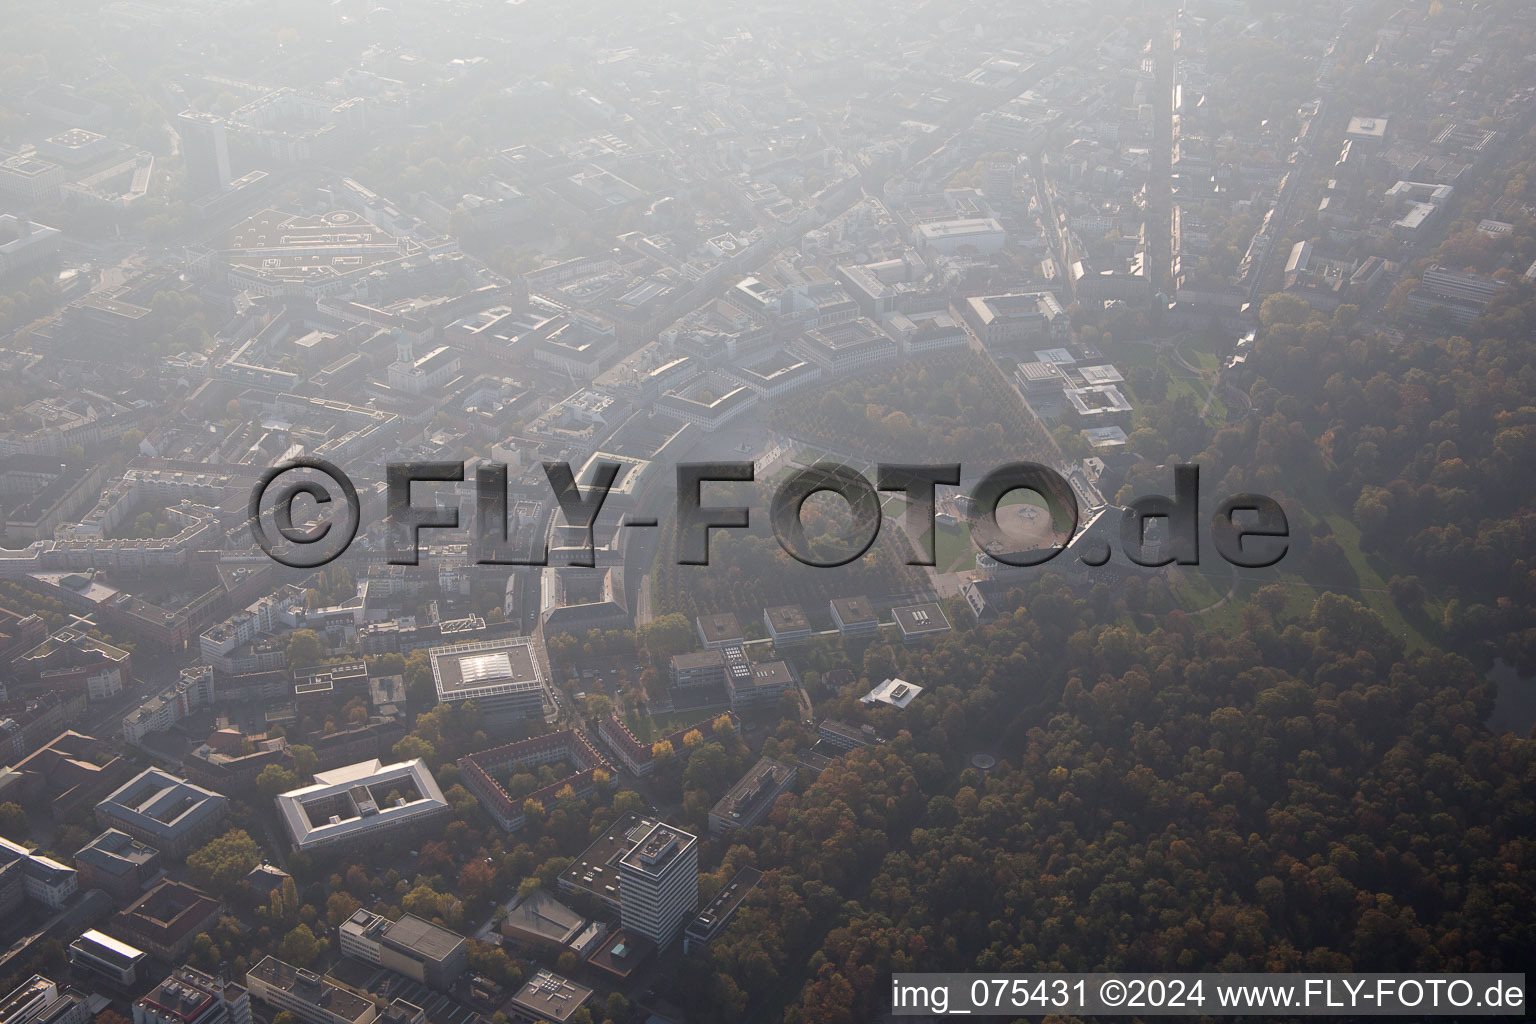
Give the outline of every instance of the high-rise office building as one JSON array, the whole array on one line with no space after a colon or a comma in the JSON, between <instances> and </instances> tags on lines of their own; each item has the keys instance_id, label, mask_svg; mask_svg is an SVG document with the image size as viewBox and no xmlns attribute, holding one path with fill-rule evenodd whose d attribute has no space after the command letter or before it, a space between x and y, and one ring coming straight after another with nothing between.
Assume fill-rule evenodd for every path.
<instances>
[{"instance_id":1,"label":"high-rise office building","mask_svg":"<svg viewBox=\"0 0 1536 1024\"><path fill-rule=\"evenodd\" d=\"M698 838L674 826L659 822L651 827L620 860L620 917L622 927L655 942L659 948L665 949L698 907Z\"/></svg>"},{"instance_id":2,"label":"high-rise office building","mask_svg":"<svg viewBox=\"0 0 1536 1024\"><path fill-rule=\"evenodd\" d=\"M213 115L189 110L181 113L178 118L178 128L181 138L190 189L196 197L219 190L231 181L230 163L226 130L222 120Z\"/></svg>"},{"instance_id":3,"label":"high-rise office building","mask_svg":"<svg viewBox=\"0 0 1536 1024\"><path fill-rule=\"evenodd\" d=\"M995 203L1003 203L1014 199L1017 179L1017 164L1011 161L995 160L984 162L981 174L982 192L985 198Z\"/></svg>"}]
</instances>

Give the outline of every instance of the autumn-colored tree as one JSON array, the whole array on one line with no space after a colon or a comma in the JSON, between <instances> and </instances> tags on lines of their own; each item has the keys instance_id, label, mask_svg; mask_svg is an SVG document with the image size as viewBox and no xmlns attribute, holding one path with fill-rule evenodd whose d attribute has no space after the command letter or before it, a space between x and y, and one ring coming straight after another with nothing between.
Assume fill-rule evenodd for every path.
<instances>
[{"instance_id":1,"label":"autumn-colored tree","mask_svg":"<svg viewBox=\"0 0 1536 1024\"><path fill-rule=\"evenodd\" d=\"M458 885L456 890L463 898L471 903L481 903L488 896L495 881L495 870L481 858L472 858L463 865L458 877Z\"/></svg>"},{"instance_id":2,"label":"autumn-colored tree","mask_svg":"<svg viewBox=\"0 0 1536 1024\"><path fill-rule=\"evenodd\" d=\"M186 865L194 882L212 893L223 896L231 893L260 860L260 851L253 839L243 830L232 829L187 856Z\"/></svg>"},{"instance_id":3,"label":"autumn-colored tree","mask_svg":"<svg viewBox=\"0 0 1536 1024\"><path fill-rule=\"evenodd\" d=\"M351 917L362 906L348 891L333 891L327 898L326 920L331 928L337 928Z\"/></svg>"},{"instance_id":4,"label":"autumn-colored tree","mask_svg":"<svg viewBox=\"0 0 1536 1024\"><path fill-rule=\"evenodd\" d=\"M282 793L290 791L299 787L300 780L297 774L277 764L269 764L264 767L256 778L257 790L266 798L271 799Z\"/></svg>"},{"instance_id":5,"label":"autumn-colored tree","mask_svg":"<svg viewBox=\"0 0 1536 1024\"><path fill-rule=\"evenodd\" d=\"M317 939L312 930L306 924L299 924L284 936L280 949L282 959L295 966L308 968L313 965L323 949L322 941Z\"/></svg>"}]
</instances>

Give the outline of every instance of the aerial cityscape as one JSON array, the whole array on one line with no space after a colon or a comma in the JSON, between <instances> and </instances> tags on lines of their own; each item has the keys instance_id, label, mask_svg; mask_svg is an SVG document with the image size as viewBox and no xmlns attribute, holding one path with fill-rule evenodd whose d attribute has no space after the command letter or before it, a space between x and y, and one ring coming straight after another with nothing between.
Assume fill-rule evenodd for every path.
<instances>
[{"instance_id":1,"label":"aerial cityscape","mask_svg":"<svg viewBox=\"0 0 1536 1024\"><path fill-rule=\"evenodd\" d=\"M915 0L639 5L610 0L4 0L0 65L0 1024L852 1024L946 1010L906 1008L897 975L1368 974L1522 977L1536 949L1536 7L1520 0ZM1033 1020L1054 1012L1036 1000L991 1014Z\"/></svg>"}]
</instances>

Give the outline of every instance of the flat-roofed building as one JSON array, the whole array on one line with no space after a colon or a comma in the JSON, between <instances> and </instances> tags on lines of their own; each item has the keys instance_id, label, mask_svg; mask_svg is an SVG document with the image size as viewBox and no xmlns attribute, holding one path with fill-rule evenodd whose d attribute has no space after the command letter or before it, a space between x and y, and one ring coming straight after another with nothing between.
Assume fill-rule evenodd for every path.
<instances>
[{"instance_id":1,"label":"flat-roofed building","mask_svg":"<svg viewBox=\"0 0 1536 1024\"><path fill-rule=\"evenodd\" d=\"M582 852L558 877L558 890L575 895L587 895L611 910L616 911L620 908L620 876L618 861L635 843L639 837L647 833L659 820L630 812L617 820Z\"/></svg>"},{"instance_id":2,"label":"flat-roofed building","mask_svg":"<svg viewBox=\"0 0 1536 1024\"><path fill-rule=\"evenodd\" d=\"M421 243L408 236L394 236L351 211L336 209L314 214L289 214L267 208L249 218L194 255L194 265L208 275L227 281L231 286L260 295L319 299L356 291L364 282L407 271L406 263L422 270L432 265L431 255L447 253L457 244L446 238Z\"/></svg>"},{"instance_id":3,"label":"flat-roofed building","mask_svg":"<svg viewBox=\"0 0 1536 1024\"><path fill-rule=\"evenodd\" d=\"M719 935L728 924L743 901L762 878L762 871L752 866L747 866L740 869L725 886L696 916L688 925L684 932L685 952L695 945L707 944Z\"/></svg>"},{"instance_id":4,"label":"flat-roofed building","mask_svg":"<svg viewBox=\"0 0 1536 1024\"><path fill-rule=\"evenodd\" d=\"M1074 415L1079 426L1083 428L1110 426L1128 427L1131 421L1132 405L1115 384L1104 384L1065 389L1064 393L1069 411Z\"/></svg>"},{"instance_id":5,"label":"flat-roofed building","mask_svg":"<svg viewBox=\"0 0 1536 1024\"><path fill-rule=\"evenodd\" d=\"M338 927L341 953L388 969L434 988L448 989L467 967L467 941L463 936L409 914L393 921L364 909L360 909Z\"/></svg>"},{"instance_id":6,"label":"flat-roofed building","mask_svg":"<svg viewBox=\"0 0 1536 1024\"><path fill-rule=\"evenodd\" d=\"M91 163L120 149L120 144L101 134L82 128L74 127L53 135L39 144L38 151L67 165L74 166Z\"/></svg>"},{"instance_id":7,"label":"flat-roofed building","mask_svg":"<svg viewBox=\"0 0 1536 1024\"><path fill-rule=\"evenodd\" d=\"M765 608L763 615L764 623L776 646L785 646L803 643L811 637L810 623L802 608L798 604Z\"/></svg>"},{"instance_id":8,"label":"flat-roofed building","mask_svg":"<svg viewBox=\"0 0 1536 1024\"><path fill-rule=\"evenodd\" d=\"M83 999L67 989L61 991L55 982L40 975L34 975L0 1000L0 1023L13 1024L86 1024L91 1018L91 1014Z\"/></svg>"},{"instance_id":9,"label":"flat-roofed building","mask_svg":"<svg viewBox=\"0 0 1536 1024\"><path fill-rule=\"evenodd\" d=\"M895 608L891 612L905 643L916 643L925 638L944 633L951 629L951 625L941 606L935 602L924 602L917 604Z\"/></svg>"},{"instance_id":10,"label":"flat-roofed building","mask_svg":"<svg viewBox=\"0 0 1536 1024\"><path fill-rule=\"evenodd\" d=\"M32 156L19 154L0 161L0 197L12 200L24 208L38 206L51 206L57 202L64 179L64 169L58 164Z\"/></svg>"},{"instance_id":11,"label":"flat-roofed building","mask_svg":"<svg viewBox=\"0 0 1536 1024\"><path fill-rule=\"evenodd\" d=\"M627 930L646 937L665 950L696 911L698 903L698 838L673 825L657 822L642 832L627 852L618 858L621 925Z\"/></svg>"},{"instance_id":12,"label":"flat-roofed building","mask_svg":"<svg viewBox=\"0 0 1536 1024\"><path fill-rule=\"evenodd\" d=\"M1426 270L1422 276L1422 289L1433 295L1473 303L1487 304L1506 287L1505 282L1485 275L1448 269L1437 265Z\"/></svg>"},{"instance_id":13,"label":"flat-roofed building","mask_svg":"<svg viewBox=\"0 0 1536 1024\"><path fill-rule=\"evenodd\" d=\"M760 822L768 813L777 797L791 788L797 776L797 769L777 760L764 757L748 770L714 806L709 813L708 822L711 835L719 836L731 831L748 828Z\"/></svg>"},{"instance_id":14,"label":"flat-roofed building","mask_svg":"<svg viewBox=\"0 0 1536 1024\"><path fill-rule=\"evenodd\" d=\"M528 636L457 644L430 649L429 654L438 701L453 704L473 699L488 720L499 721L544 717L554 709L545 681L541 659L534 640Z\"/></svg>"},{"instance_id":15,"label":"flat-roofed building","mask_svg":"<svg viewBox=\"0 0 1536 1024\"><path fill-rule=\"evenodd\" d=\"M1092 386L1108 384L1118 384L1124 382L1124 377L1113 365L1105 364L1104 365L1084 366L1078 367L1076 371L1081 377L1085 384Z\"/></svg>"},{"instance_id":16,"label":"flat-roofed building","mask_svg":"<svg viewBox=\"0 0 1536 1024\"><path fill-rule=\"evenodd\" d=\"M797 685L797 680L791 668L784 661L752 662L741 648L733 648L727 651L727 682L732 710L738 712L772 706Z\"/></svg>"},{"instance_id":17,"label":"flat-roofed building","mask_svg":"<svg viewBox=\"0 0 1536 1024\"><path fill-rule=\"evenodd\" d=\"M906 311L923 295L927 263L913 250L909 250L902 256L861 264L841 263L836 266L836 274L865 315L875 318L881 318Z\"/></svg>"},{"instance_id":18,"label":"flat-roofed building","mask_svg":"<svg viewBox=\"0 0 1536 1024\"><path fill-rule=\"evenodd\" d=\"M395 998L388 1004L379 1020L379 1024L429 1024L423 1008L400 998Z\"/></svg>"},{"instance_id":19,"label":"flat-roofed building","mask_svg":"<svg viewBox=\"0 0 1536 1024\"><path fill-rule=\"evenodd\" d=\"M170 729L174 724L201 709L211 706L215 699L216 688L214 671L209 665L199 665L181 670L178 681L146 701L123 718L123 737L128 744L140 745L148 735Z\"/></svg>"},{"instance_id":20,"label":"flat-roofed building","mask_svg":"<svg viewBox=\"0 0 1536 1024\"><path fill-rule=\"evenodd\" d=\"M593 942L593 947L585 958L587 963L622 982L629 979L634 972L656 949L655 944L645 937L634 934L621 928L610 933L599 942Z\"/></svg>"},{"instance_id":21,"label":"flat-roofed building","mask_svg":"<svg viewBox=\"0 0 1536 1024\"><path fill-rule=\"evenodd\" d=\"M0 659L9 660L39 643L48 635L48 629L43 619L35 613L0 607Z\"/></svg>"},{"instance_id":22,"label":"flat-roofed building","mask_svg":"<svg viewBox=\"0 0 1536 1024\"><path fill-rule=\"evenodd\" d=\"M869 599L863 596L834 599L829 603L833 620L840 633L846 635L875 632L878 628L879 620Z\"/></svg>"},{"instance_id":23,"label":"flat-roofed building","mask_svg":"<svg viewBox=\"0 0 1536 1024\"><path fill-rule=\"evenodd\" d=\"M148 957L148 953L102 932L92 929L85 932L69 945L68 960L76 968L99 976L118 986L129 987L137 981L139 968Z\"/></svg>"},{"instance_id":24,"label":"flat-roofed building","mask_svg":"<svg viewBox=\"0 0 1536 1024\"><path fill-rule=\"evenodd\" d=\"M368 689L369 677L367 664L364 660L323 666L310 666L293 669L295 699L302 699L315 694L360 694Z\"/></svg>"},{"instance_id":25,"label":"flat-roofed building","mask_svg":"<svg viewBox=\"0 0 1536 1024\"><path fill-rule=\"evenodd\" d=\"M413 615L401 618L367 623L359 627L357 633L359 650L366 655L397 653L407 654L415 650L441 646L446 638L461 643L474 636L484 636L487 627L485 621L478 616L435 622L418 621Z\"/></svg>"},{"instance_id":26,"label":"flat-roofed building","mask_svg":"<svg viewBox=\"0 0 1536 1024\"><path fill-rule=\"evenodd\" d=\"M333 852L367 845L385 835L412 829L427 828L447 821L452 811L434 777L420 758L386 765L375 759L315 774L313 784L275 797L278 813L296 850Z\"/></svg>"},{"instance_id":27,"label":"flat-roofed building","mask_svg":"<svg viewBox=\"0 0 1536 1024\"><path fill-rule=\"evenodd\" d=\"M1115 425L1104 427L1096 427L1084 429L1082 433L1090 445L1096 449L1109 449L1123 446L1127 442L1128 436L1123 428Z\"/></svg>"},{"instance_id":28,"label":"flat-roofed building","mask_svg":"<svg viewBox=\"0 0 1536 1024\"><path fill-rule=\"evenodd\" d=\"M1026 398L1041 398L1060 394L1068 384L1067 376L1060 366L1054 363L1039 361L1019 362L1015 375L1015 380Z\"/></svg>"},{"instance_id":29,"label":"flat-roofed building","mask_svg":"<svg viewBox=\"0 0 1536 1024\"><path fill-rule=\"evenodd\" d=\"M747 361L723 368L724 373L753 389L762 399L771 400L782 396L820 379L823 372L821 366L812 363L801 355L786 349L775 348L750 356Z\"/></svg>"},{"instance_id":30,"label":"flat-roofed building","mask_svg":"<svg viewBox=\"0 0 1536 1024\"><path fill-rule=\"evenodd\" d=\"M308 1024L373 1024L381 1015L373 1002L344 989L314 972L293 966L268 955L246 973L246 986L251 996L280 1012L287 1011Z\"/></svg>"},{"instance_id":31,"label":"flat-roofed building","mask_svg":"<svg viewBox=\"0 0 1536 1024\"><path fill-rule=\"evenodd\" d=\"M825 375L839 375L854 372L866 367L894 360L899 355L896 343L870 319L862 318L823 325L806 330L793 346L797 352L822 369Z\"/></svg>"},{"instance_id":32,"label":"flat-roofed building","mask_svg":"<svg viewBox=\"0 0 1536 1024\"><path fill-rule=\"evenodd\" d=\"M947 313L914 313L909 315L894 312L884 320L888 330L894 337L903 355L916 356L967 346L969 342L969 333Z\"/></svg>"},{"instance_id":33,"label":"flat-roofed building","mask_svg":"<svg viewBox=\"0 0 1536 1024\"><path fill-rule=\"evenodd\" d=\"M62 319L76 340L92 346L101 346L111 341L140 344L149 338L153 322L151 309L115 298L104 292L92 292L70 304L62 315Z\"/></svg>"},{"instance_id":34,"label":"flat-roofed building","mask_svg":"<svg viewBox=\"0 0 1536 1024\"><path fill-rule=\"evenodd\" d=\"M725 679L724 657L721 649L708 649L702 651L686 652L672 656L668 667L672 686L685 688L722 684Z\"/></svg>"},{"instance_id":35,"label":"flat-roofed building","mask_svg":"<svg viewBox=\"0 0 1536 1024\"><path fill-rule=\"evenodd\" d=\"M566 1024L572 1017L593 995L593 990L541 968L512 998L508 1008L520 1024Z\"/></svg>"},{"instance_id":36,"label":"flat-roofed building","mask_svg":"<svg viewBox=\"0 0 1536 1024\"><path fill-rule=\"evenodd\" d=\"M1444 317L1450 323L1463 327L1469 325L1486 311L1486 303L1447 297L1421 288L1413 291L1408 298L1409 312L1416 318Z\"/></svg>"},{"instance_id":37,"label":"flat-roofed building","mask_svg":"<svg viewBox=\"0 0 1536 1024\"><path fill-rule=\"evenodd\" d=\"M16 454L0 457L0 497L4 502L3 519L6 539L19 548L25 542L54 539L57 528L76 523L99 499L105 475L105 467L91 465L83 460L64 460L55 455L33 454ZM33 643L41 643L46 638L39 636Z\"/></svg>"},{"instance_id":38,"label":"flat-roofed building","mask_svg":"<svg viewBox=\"0 0 1536 1024\"><path fill-rule=\"evenodd\" d=\"M613 325L596 317L561 315L534 331L533 355L536 361L581 381L591 381L609 365L619 353Z\"/></svg>"},{"instance_id":39,"label":"flat-roofed building","mask_svg":"<svg viewBox=\"0 0 1536 1024\"><path fill-rule=\"evenodd\" d=\"M76 688L85 690L89 701L96 702L115 696L133 682L131 654L124 650L77 629L62 629L17 659L13 667L50 688Z\"/></svg>"},{"instance_id":40,"label":"flat-roofed building","mask_svg":"<svg viewBox=\"0 0 1536 1024\"><path fill-rule=\"evenodd\" d=\"M924 687L910 683L898 678L890 678L885 680L860 699L862 703L869 705L879 703L903 710L914 699L923 692Z\"/></svg>"},{"instance_id":41,"label":"flat-roofed building","mask_svg":"<svg viewBox=\"0 0 1536 1024\"><path fill-rule=\"evenodd\" d=\"M1042 339L1064 340L1070 335L1070 320L1056 296L1049 291L969 297L962 309L963 315L981 340L990 345L1002 345Z\"/></svg>"},{"instance_id":42,"label":"flat-roofed building","mask_svg":"<svg viewBox=\"0 0 1536 1024\"><path fill-rule=\"evenodd\" d=\"M246 988L234 983L228 983L189 966L183 966L173 971L166 979L133 1004L133 1024L252 1024L250 996Z\"/></svg>"},{"instance_id":43,"label":"flat-roofed building","mask_svg":"<svg viewBox=\"0 0 1536 1024\"><path fill-rule=\"evenodd\" d=\"M1388 131L1389 121L1386 117L1367 115L1352 115L1349 121L1345 133L1348 140L1372 144L1379 148L1384 146Z\"/></svg>"},{"instance_id":44,"label":"flat-roofed building","mask_svg":"<svg viewBox=\"0 0 1536 1024\"><path fill-rule=\"evenodd\" d=\"M818 724L817 733L820 738L842 751L849 751L860 747L876 745L883 742L871 725L856 726L840 720L825 718Z\"/></svg>"},{"instance_id":45,"label":"flat-roofed building","mask_svg":"<svg viewBox=\"0 0 1536 1024\"><path fill-rule=\"evenodd\" d=\"M741 644L745 638L739 622L732 613L714 613L706 615L701 615L696 618L696 627L701 641L706 649L721 648Z\"/></svg>"},{"instance_id":46,"label":"flat-roofed building","mask_svg":"<svg viewBox=\"0 0 1536 1024\"><path fill-rule=\"evenodd\" d=\"M204 789L159 768L150 767L96 805L95 813L99 824L119 830L159 850L166 857L178 859L204 843L216 833L228 815L228 799L221 794Z\"/></svg>"},{"instance_id":47,"label":"flat-roofed building","mask_svg":"<svg viewBox=\"0 0 1536 1024\"><path fill-rule=\"evenodd\" d=\"M21 272L48 262L58 254L62 239L62 232L57 228L33 222L28 217L6 214L0 216L0 277Z\"/></svg>"},{"instance_id":48,"label":"flat-roofed building","mask_svg":"<svg viewBox=\"0 0 1536 1024\"><path fill-rule=\"evenodd\" d=\"M211 113L187 110L178 113L178 134L181 138L189 185L198 196L216 191L229 183L231 179L227 128L224 120Z\"/></svg>"},{"instance_id":49,"label":"flat-roofed building","mask_svg":"<svg viewBox=\"0 0 1536 1024\"><path fill-rule=\"evenodd\" d=\"M1006 233L1000 222L993 217L932 221L917 225L913 231L912 244L919 248L946 255L953 255L968 246L981 255L990 255L1001 251L1006 243Z\"/></svg>"}]
</instances>

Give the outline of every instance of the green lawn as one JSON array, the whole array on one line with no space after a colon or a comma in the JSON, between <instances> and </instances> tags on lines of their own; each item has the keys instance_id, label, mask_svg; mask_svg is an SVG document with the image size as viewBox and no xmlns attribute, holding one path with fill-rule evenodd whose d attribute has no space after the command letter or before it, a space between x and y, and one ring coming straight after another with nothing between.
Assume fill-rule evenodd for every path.
<instances>
[{"instance_id":1,"label":"green lawn","mask_svg":"<svg viewBox=\"0 0 1536 1024\"><path fill-rule=\"evenodd\" d=\"M1205 377L1186 368L1172 356L1160 354L1154 347L1147 345L1129 345L1115 353L1114 363L1124 374L1137 367L1162 367L1168 377L1167 401L1172 401L1187 394L1203 409L1211 390L1221 360L1213 353L1197 347L1193 339L1187 339L1177 347L1183 357L1210 377ZM1225 422L1228 412L1219 394L1208 409L1207 419L1213 423ZM1129 393L1134 404L1138 399L1127 383L1120 387Z\"/></svg>"},{"instance_id":2,"label":"green lawn","mask_svg":"<svg viewBox=\"0 0 1536 1024\"><path fill-rule=\"evenodd\" d=\"M1366 555L1360 548L1360 532L1345 511L1339 508L1325 489L1312 480L1303 480L1296 490L1309 522L1325 521L1331 529L1353 576L1352 584L1314 584L1297 576L1288 582L1305 592L1309 590L1314 594L1330 589L1343 593L1373 608L1382 618L1388 629L1404 638L1410 650L1430 645L1429 640L1403 616L1386 591L1387 581L1394 572L1381 557Z\"/></svg>"},{"instance_id":3,"label":"green lawn","mask_svg":"<svg viewBox=\"0 0 1536 1024\"><path fill-rule=\"evenodd\" d=\"M1202 409L1211 392L1220 363L1219 358L1212 352L1196 347L1191 339L1186 339L1175 347L1176 353L1191 364L1200 368L1204 376L1193 373L1179 362L1177 358L1168 357L1163 360L1163 364L1170 376L1169 400L1184 394L1190 394ZM1214 422L1224 422L1226 418L1226 407L1218 395L1211 403L1206 419Z\"/></svg>"},{"instance_id":4,"label":"green lawn","mask_svg":"<svg viewBox=\"0 0 1536 1024\"><path fill-rule=\"evenodd\" d=\"M1319 582L1307 580L1298 571L1288 571L1286 561L1267 573L1243 573L1235 600L1203 617L1205 624L1235 628L1243 604L1258 588L1276 583L1287 590L1286 618L1306 615L1319 593L1330 590L1342 593L1370 607L1380 615L1387 629L1403 638L1410 650L1428 646L1432 642L1415 623L1435 622L1442 609L1434 599L1427 601L1422 616L1416 610L1411 619L1395 606L1387 592L1387 580L1397 572L1411 572L1412 568L1395 568L1387 557L1367 554L1360 549L1360 533L1345 510L1340 510L1323 488L1312 482L1301 483L1296 490L1304 521L1296 528L1326 521L1347 562L1347 574L1341 566L1338 580ZM1188 393L1199 405L1204 405L1221 360L1197 337L1188 337L1179 342L1178 351L1186 360L1212 376L1208 378L1192 373L1171 356L1160 357L1148 346L1127 346L1116 354L1116 362L1126 367L1162 365L1169 375L1169 401ZM1180 607L1191 610L1207 606L1227 591L1229 577L1224 563L1203 565L1185 575L1172 591ZM1226 409L1219 396L1211 403L1209 418L1213 423L1226 419Z\"/></svg>"},{"instance_id":5,"label":"green lawn","mask_svg":"<svg viewBox=\"0 0 1536 1024\"><path fill-rule=\"evenodd\" d=\"M1179 570L1180 581L1170 589L1180 608L1188 611L1195 611L1208 607L1224 596L1230 585L1230 575L1225 569L1225 562L1220 565L1206 565L1186 567ZM1207 614L1215 615L1224 608Z\"/></svg>"},{"instance_id":6,"label":"green lawn","mask_svg":"<svg viewBox=\"0 0 1536 1024\"><path fill-rule=\"evenodd\" d=\"M1387 581L1377 569L1375 561L1359 549L1360 532L1349 518L1336 511L1323 517L1333 530L1334 536L1355 574L1358 584L1358 592L1352 596L1376 610L1390 631L1403 637L1409 650L1431 646L1431 642L1418 631L1402 614L1386 592Z\"/></svg>"},{"instance_id":7,"label":"green lawn","mask_svg":"<svg viewBox=\"0 0 1536 1024\"><path fill-rule=\"evenodd\" d=\"M1402 638L1410 650L1431 646L1431 641L1395 605L1387 592L1387 581L1394 572L1381 558L1363 553L1359 546L1360 532L1347 516L1336 510L1320 487L1302 485L1298 494L1304 508L1324 511L1320 518L1327 522L1345 558L1352 579L1321 582L1306 579L1299 571L1287 570L1284 560L1273 571L1244 573L1235 600L1203 617L1205 624L1235 628L1242 605L1261 587L1276 584L1285 588L1288 600L1281 617L1291 619L1306 616L1317 596L1326 591L1339 592L1372 608L1382 619L1387 629ZM1182 607L1198 607L1202 589L1198 579L1190 578L1174 591ZM1218 578L1217 567L1200 566L1204 579L1221 594L1227 589L1224 580ZM1432 601L1425 607L1428 622L1439 612Z\"/></svg>"},{"instance_id":8,"label":"green lawn","mask_svg":"<svg viewBox=\"0 0 1536 1024\"><path fill-rule=\"evenodd\" d=\"M1221 364L1219 357L1215 353L1204 351L1196 351L1191 359L1189 353L1185 356L1207 373L1215 373L1219 368Z\"/></svg>"},{"instance_id":9,"label":"green lawn","mask_svg":"<svg viewBox=\"0 0 1536 1024\"><path fill-rule=\"evenodd\" d=\"M1221 362L1216 354L1200 337L1191 335L1184 338L1175 345L1176 350L1184 359L1206 371L1215 371Z\"/></svg>"},{"instance_id":10,"label":"green lawn","mask_svg":"<svg viewBox=\"0 0 1536 1024\"><path fill-rule=\"evenodd\" d=\"M1305 522L1296 524L1297 529L1322 521L1328 524L1348 566L1341 567L1337 578L1322 582L1306 579L1297 568L1288 569L1286 560L1268 572L1242 572L1235 600L1202 616L1205 625L1236 630L1243 605L1261 586L1278 585L1284 588L1288 600L1281 616L1286 619L1304 618L1319 595L1327 590L1343 594L1373 609L1390 632L1401 637L1409 650L1421 649L1433 643L1419 626L1435 621L1442 609L1434 599L1427 602L1421 615L1405 616L1387 593L1387 580L1396 573L1411 569L1394 569L1382 555L1368 555L1360 549L1360 530L1332 503L1324 490L1313 484L1301 484L1297 491ZM1226 564L1218 559L1184 571L1171 592L1180 607L1190 611L1208 606L1227 591L1230 578Z\"/></svg>"},{"instance_id":11,"label":"green lawn","mask_svg":"<svg viewBox=\"0 0 1536 1024\"><path fill-rule=\"evenodd\" d=\"M998 504L999 508L1021 505L1033 505L1038 508L1044 509L1048 508L1044 498L1034 491L1023 489L1016 489L1005 494Z\"/></svg>"},{"instance_id":12,"label":"green lawn","mask_svg":"<svg viewBox=\"0 0 1536 1024\"><path fill-rule=\"evenodd\" d=\"M1190 395L1198 406L1203 406L1208 392L1201 381L1182 367L1176 364L1169 368L1169 380L1166 400L1171 403L1186 395Z\"/></svg>"},{"instance_id":13,"label":"green lawn","mask_svg":"<svg viewBox=\"0 0 1536 1024\"><path fill-rule=\"evenodd\" d=\"M951 524L936 524L935 557L935 571L942 574L974 569L976 549L972 541L969 526L963 523ZM1032 491L1020 489L1008 493L998 502L999 509L1028 505L1043 509L1047 508L1044 499ZM884 513L887 519L898 518L905 512L905 503L901 502L894 511L888 507Z\"/></svg>"},{"instance_id":14,"label":"green lawn","mask_svg":"<svg viewBox=\"0 0 1536 1024\"><path fill-rule=\"evenodd\" d=\"M1151 345L1135 344L1128 344L1122 347L1118 345L1113 354L1112 361L1115 366L1124 368L1139 367L1155 367L1160 359L1155 347Z\"/></svg>"},{"instance_id":15,"label":"green lawn","mask_svg":"<svg viewBox=\"0 0 1536 1024\"><path fill-rule=\"evenodd\" d=\"M976 551L967 528L962 525L941 524L936 526L937 536L935 547L936 570L941 573L961 571L975 567L974 556Z\"/></svg>"}]
</instances>

